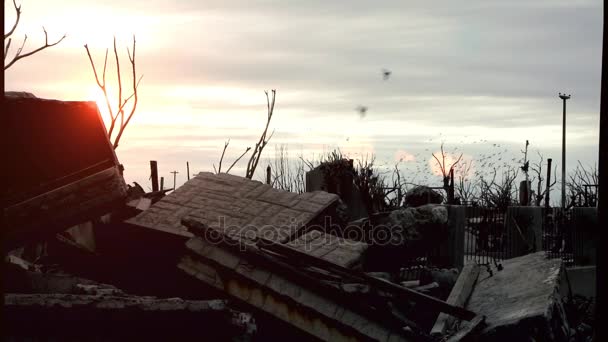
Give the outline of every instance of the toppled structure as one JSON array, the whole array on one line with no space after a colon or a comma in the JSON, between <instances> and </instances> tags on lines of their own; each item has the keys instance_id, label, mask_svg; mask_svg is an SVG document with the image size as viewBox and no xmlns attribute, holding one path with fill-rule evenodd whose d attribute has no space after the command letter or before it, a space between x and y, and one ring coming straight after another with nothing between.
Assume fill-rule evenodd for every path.
<instances>
[{"instance_id":1,"label":"toppled structure","mask_svg":"<svg viewBox=\"0 0 608 342\"><path fill-rule=\"evenodd\" d=\"M224 340L238 338L248 339L256 332L256 322L250 314L234 309L227 300L185 300L178 298L158 298L151 296L140 296L128 294L112 285L105 284L63 273L42 272L30 263L10 255L5 261L6 280L4 280L4 325L3 336L10 340L33 339L60 339L89 340L94 339L109 340L142 339L151 340L183 338L215 338Z\"/></svg>"},{"instance_id":2,"label":"toppled structure","mask_svg":"<svg viewBox=\"0 0 608 342\"><path fill-rule=\"evenodd\" d=\"M6 141L16 148L7 149L3 165L7 165L5 177L10 180L2 192L3 208L3 233L5 248L11 249L25 242L50 236L71 226L101 215L122 204L127 189L114 151L108 139L104 125L95 102L45 100L28 96L5 96L3 118Z\"/></svg>"},{"instance_id":3,"label":"toppled structure","mask_svg":"<svg viewBox=\"0 0 608 342\"><path fill-rule=\"evenodd\" d=\"M475 337L480 341L517 341L532 338L536 340L551 341L568 341L570 333L561 296L565 295L568 284L563 263L560 259L547 259L544 251L515 258L502 261L503 269L498 271L492 269L490 273L486 267L481 267L465 307L485 317L485 325ZM460 327L466 327L467 323Z\"/></svg>"},{"instance_id":4,"label":"toppled structure","mask_svg":"<svg viewBox=\"0 0 608 342\"><path fill-rule=\"evenodd\" d=\"M182 237L187 240L187 250L178 267L204 284L298 329L301 333L323 339L344 338L390 340L410 340L425 335L417 326L403 316L390 302L407 307L410 300L422 302L435 312L446 311L470 319L475 316L465 310L452 307L439 300L354 270L360 266L368 248L366 243L349 240L326 233L328 223L336 214L337 196L323 192L313 192L299 195L282 191L256 181L225 174L200 173L196 177L137 216L126 221L129 225Z\"/></svg>"},{"instance_id":5,"label":"toppled structure","mask_svg":"<svg viewBox=\"0 0 608 342\"><path fill-rule=\"evenodd\" d=\"M495 272L478 265L463 266L465 208L426 203L436 201L432 192L412 193L406 202L417 206L375 214L345 226L344 209L337 196L323 191L298 194L278 190L256 181L227 174L201 173L168 196L161 190L146 194L140 186L127 187L94 103L50 101L16 93L7 102L12 104L8 129L17 143L30 143L22 155L10 150L10 178L30 177L13 183L3 194L5 223L2 228L12 248L40 241L41 253L12 252L5 260L8 277L4 285L10 339L71 338L76 340L207 339L291 338L295 339L408 341L463 340L493 341L549 336L549 340L562 341L569 331L559 293L563 288L563 265L537 254L505 261L503 270ZM430 266L411 279L406 258L422 256ZM347 199L355 195L347 190L353 178L338 180L342 182L335 191ZM353 205L350 214L368 216ZM31 263L17 257L23 254ZM34 140L29 134L41 135Z\"/></svg>"}]
</instances>

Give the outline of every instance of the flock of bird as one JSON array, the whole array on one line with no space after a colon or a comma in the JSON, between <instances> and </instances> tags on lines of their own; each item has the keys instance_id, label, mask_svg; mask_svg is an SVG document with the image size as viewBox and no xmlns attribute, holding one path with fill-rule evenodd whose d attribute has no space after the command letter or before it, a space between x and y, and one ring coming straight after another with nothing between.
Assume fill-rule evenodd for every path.
<instances>
[{"instance_id":1,"label":"flock of bird","mask_svg":"<svg viewBox=\"0 0 608 342\"><path fill-rule=\"evenodd\" d=\"M368 107L363 105L360 105L356 107L356 108L361 118L364 118L366 116L368 109ZM381 75L382 75L384 81L387 81L390 77L392 73L390 70L386 69L382 69L381 71Z\"/></svg>"},{"instance_id":2,"label":"flock of bird","mask_svg":"<svg viewBox=\"0 0 608 342\"><path fill-rule=\"evenodd\" d=\"M491 146L492 150L488 152L477 154L476 157L468 156L463 159L455 168L456 173L469 179L473 177L487 177L493 174L496 169L499 172L513 169L517 163L522 163L522 159L509 154L508 148L503 148L499 143L489 143L487 139L481 139L474 141L467 141L468 136L464 136L464 138L458 142L461 145L469 144L479 146L479 149L483 145ZM409 178L408 182L422 184L431 184L437 182L437 175L429 172L429 163L434 164L434 160L429 158L432 152L430 148L424 148L425 156L421 158L421 153L414 154L413 162L403 163L404 171L407 171ZM360 105L355 108L362 119L368 114L369 107L365 105ZM383 81L388 81L392 75L392 71L382 68L381 73ZM445 151L445 156L458 156L459 147L455 146L449 151ZM394 171L394 166L380 164L377 166L384 167L385 173L390 172L391 167ZM430 138L427 142L432 142L434 138ZM402 157L399 163L404 161ZM463 175L466 171L469 174ZM345 141L349 141L348 137Z\"/></svg>"}]
</instances>

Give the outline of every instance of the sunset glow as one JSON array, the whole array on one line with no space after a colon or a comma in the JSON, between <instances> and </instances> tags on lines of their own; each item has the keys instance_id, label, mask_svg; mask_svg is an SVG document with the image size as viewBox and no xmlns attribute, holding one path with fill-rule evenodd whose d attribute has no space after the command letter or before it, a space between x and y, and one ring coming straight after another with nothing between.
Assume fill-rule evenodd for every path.
<instances>
[{"instance_id":1,"label":"sunset glow","mask_svg":"<svg viewBox=\"0 0 608 342\"><path fill-rule=\"evenodd\" d=\"M529 6L521 2L506 6L479 1L465 6L446 1L446 12L436 12L430 4L411 2L354 3L350 6L320 2L308 3L300 8L287 2L271 5L265 2L172 2L161 0L85 4L74 0L45 1L23 0L23 18L14 36L19 39L28 33L27 51L44 42L43 24L52 39L68 34L61 44L17 63L5 73L7 90L28 91L42 98L96 101L107 125L110 118L103 95L97 86L83 44L88 44L99 74L102 70L105 50L109 48L107 78L111 107L117 108L115 63L111 42L115 35L121 66L124 96L130 95L131 76L126 51L134 34L137 39L137 73L145 75L140 85L138 107L117 152L126 168L127 181L148 182L148 160L157 159L163 170L181 170L187 160L198 170L212 170L212 164L218 162L224 142L231 138L228 154L238 156L246 147L255 144L265 123L266 105L264 90L277 89L277 101L270 129L276 131L262 159L273 159L275 145L287 144L294 153L319 154L337 149L354 157L376 156L377 164L398 162L432 178L442 175L432 154L444 140L451 152L445 157L448 167L462 150L472 161L489 152L505 155L504 160L518 159L523 142L529 139L533 158L539 152L559 165L561 142L561 103L557 97L557 91L572 91L568 121L568 153L572 160L594 165L597 153L601 41L601 6L585 1L573 3L560 0ZM565 9L574 7L583 24L572 30L562 23L571 17ZM5 1L6 27L16 18L11 1ZM356 110L360 105L369 108L364 118ZM393 71L389 79L382 79L383 68ZM483 172L482 164L472 166ZM563 44L562 36L572 37Z\"/></svg>"}]
</instances>

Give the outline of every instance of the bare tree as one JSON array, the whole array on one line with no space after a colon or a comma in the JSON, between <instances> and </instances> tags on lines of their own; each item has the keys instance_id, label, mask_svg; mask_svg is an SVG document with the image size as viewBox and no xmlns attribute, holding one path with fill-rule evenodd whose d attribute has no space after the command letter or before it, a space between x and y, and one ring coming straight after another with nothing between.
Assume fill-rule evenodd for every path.
<instances>
[{"instance_id":1,"label":"bare tree","mask_svg":"<svg viewBox=\"0 0 608 342\"><path fill-rule=\"evenodd\" d=\"M43 30L45 37L45 41L44 45L26 53L22 53L28 38L27 34L25 35L22 43L20 47L18 48L16 53L11 60L7 62L8 53L12 42L12 36L16 29L20 21L21 15L21 5L17 5L16 0L13 0L13 4L16 12L16 18L15 22L12 27L4 36L5 45L4 52L4 70L6 70L16 63L18 61L22 59L33 55L45 49L56 45L60 43L67 35L65 34L58 40L52 43L49 43L48 34L45 28L43 26Z\"/></svg>"},{"instance_id":2,"label":"bare tree","mask_svg":"<svg viewBox=\"0 0 608 342\"><path fill-rule=\"evenodd\" d=\"M595 204L594 195L596 188L599 183L599 174L596 164L592 167L586 168L579 160L576 168L568 177L566 184L571 200L569 207L573 206L575 201L579 198L585 196L585 200L587 205ZM594 190L588 189L590 187L594 187Z\"/></svg>"},{"instance_id":3,"label":"bare tree","mask_svg":"<svg viewBox=\"0 0 608 342\"><path fill-rule=\"evenodd\" d=\"M541 153L537 151L539 157L539 161L533 164L530 168L536 175L535 179L538 181L537 186L535 197L535 205L540 206L542 201L546 195L549 190L556 184L557 176L557 164L554 169L554 174L553 181L547 188L544 183L545 179L543 177L543 173L542 166L544 159Z\"/></svg>"},{"instance_id":4,"label":"bare tree","mask_svg":"<svg viewBox=\"0 0 608 342\"><path fill-rule=\"evenodd\" d=\"M274 110L276 94L276 90L272 89L272 99L269 98L268 91L265 91L267 102L267 121L264 130L261 135L259 140L256 144L247 165L245 178L252 179L260 159L263 150L274 133L274 131L269 135L267 134L269 126ZM221 172L223 158L226 150L229 144L229 139L225 144L219 163L218 169L215 170L216 174ZM233 163L226 172L227 174L232 168L252 147L247 147L245 151Z\"/></svg>"},{"instance_id":5,"label":"bare tree","mask_svg":"<svg viewBox=\"0 0 608 342\"><path fill-rule=\"evenodd\" d=\"M293 163L289 157L287 146L283 144L279 146L275 146L275 157L272 162L271 170L272 176L272 180L271 185L275 188L297 193L304 193L306 189L306 184L305 177L306 173L305 168L305 164L302 158L294 160Z\"/></svg>"},{"instance_id":6,"label":"bare tree","mask_svg":"<svg viewBox=\"0 0 608 342\"><path fill-rule=\"evenodd\" d=\"M447 190L449 179L450 172L452 172L454 168L460 161L464 153L461 153L457 160L448 167L446 163L446 158L447 154L444 151L444 144L442 141L441 146L441 160L433 153L432 155L435 159L442 173L444 186Z\"/></svg>"},{"instance_id":7,"label":"bare tree","mask_svg":"<svg viewBox=\"0 0 608 342\"><path fill-rule=\"evenodd\" d=\"M459 165L461 166L458 169L458 173L457 181L455 185L455 189L460 199L466 203L470 202L474 197L475 193L477 189L477 184L470 179L471 174L471 170L473 163L473 161L466 162L466 161Z\"/></svg>"},{"instance_id":8,"label":"bare tree","mask_svg":"<svg viewBox=\"0 0 608 342\"><path fill-rule=\"evenodd\" d=\"M110 127L108 131L108 136L111 141L116 128L117 133L114 139L113 146L116 150L124 131L134 114L138 103L138 87L143 75L136 79L136 39L133 35L133 49L132 54L127 46L127 52L131 64L132 74L132 94L123 99L123 94L119 58L116 45L116 39L114 36L114 52L116 64L118 88L117 106L115 111L111 106L106 83L106 71L108 55L108 49L106 49L102 75L100 81L93 59L89 50L88 45L84 45L92 67L96 82L99 87L103 92L109 114L111 120ZM129 114L125 116L125 107L132 98L134 100Z\"/></svg>"},{"instance_id":9,"label":"bare tree","mask_svg":"<svg viewBox=\"0 0 608 342\"><path fill-rule=\"evenodd\" d=\"M514 182L518 174L518 169L510 168L503 172L500 182L496 180L498 172L494 167L491 181L486 179L482 176L479 183L480 189L479 198L483 205L490 207L495 207L504 209L513 204L513 200L514 196L517 191L516 187L514 186Z\"/></svg>"},{"instance_id":10,"label":"bare tree","mask_svg":"<svg viewBox=\"0 0 608 342\"><path fill-rule=\"evenodd\" d=\"M272 99L269 98L268 91L265 91L266 96L267 100L267 120L265 128L259 140L256 144L254 148L252 155L248 163L246 171L246 178L252 179L256 169L263 150L274 133L274 130L267 139L267 133L274 109L276 94L276 90L272 89Z\"/></svg>"}]
</instances>

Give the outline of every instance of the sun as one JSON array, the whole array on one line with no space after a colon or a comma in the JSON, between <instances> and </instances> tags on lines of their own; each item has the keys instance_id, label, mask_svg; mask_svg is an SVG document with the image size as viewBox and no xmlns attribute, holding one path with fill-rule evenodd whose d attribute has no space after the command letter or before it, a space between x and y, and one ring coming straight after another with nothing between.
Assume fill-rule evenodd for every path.
<instances>
[{"instance_id":1,"label":"sun","mask_svg":"<svg viewBox=\"0 0 608 342\"><path fill-rule=\"evenodd\" d=\"M111 119L110 111L109 113L108 109L107 104L102 90L96 87L91 87L88 94L87 100L96 102L97 106L107 128L109 124Z\"/></svg>"},{"instance_id":2,"label":"sun","mask_svg":"<svg viewBox=\"0 0 608 342\"><path fill-rule=\"evenodd\" d=\"M433 154L438 158L440 162L444 162L444 166L446 173L448 172L450 167L458 160L459 155L451 154L453 153L444 152L445 157L443 159L440 151L438 151ZM442 169L439 164L435 158L431 156L428 161L429 166L433 175L439 176L443 176Z\"/></svg>"}]
</instances>

